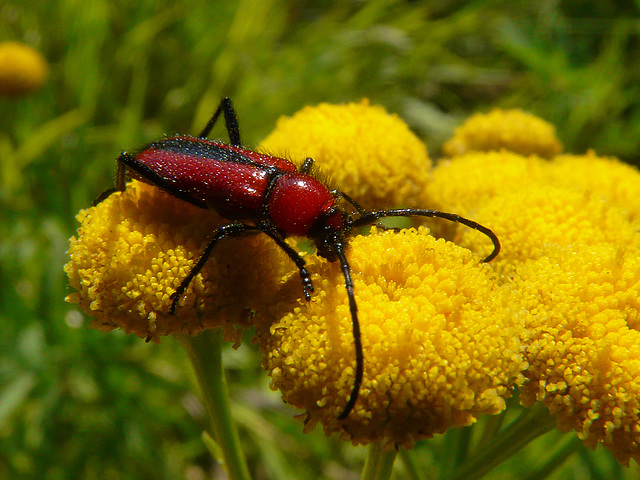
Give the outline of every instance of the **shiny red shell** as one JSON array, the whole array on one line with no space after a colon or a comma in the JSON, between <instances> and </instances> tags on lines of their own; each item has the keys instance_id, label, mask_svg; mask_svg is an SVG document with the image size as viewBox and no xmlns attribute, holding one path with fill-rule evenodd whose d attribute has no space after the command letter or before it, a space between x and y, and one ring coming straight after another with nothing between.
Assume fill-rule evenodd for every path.
<instances>
[{"instance_id":1,"label":"shiny red shell","mask_svg":"<svg viewBox=\"0 0 640 480\"><path fill-rule=\"evenodd\" d=\"M289 235L306 236L314 224L319 218L325 219L333 212L335 205L335 199L327 187L310 175L302 173L288 173L279 178L274 187L268 203L270 216L276 226Z\"/></svg>"}]
</instances>

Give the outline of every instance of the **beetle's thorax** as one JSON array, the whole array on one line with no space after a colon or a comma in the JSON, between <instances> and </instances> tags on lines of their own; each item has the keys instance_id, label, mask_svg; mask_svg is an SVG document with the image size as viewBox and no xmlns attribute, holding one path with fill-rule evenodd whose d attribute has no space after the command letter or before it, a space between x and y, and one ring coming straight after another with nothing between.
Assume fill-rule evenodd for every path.
<instances>
[{"instance_id":1,"label":"beetle's thorax","mask_svg":"<svg viewBox=\"0 0 640 480\"><path fill-rule=\"evenodd\" d=\"M268 200L268 215L274 226L288 236L311 236L327 227L341 230L342 217L336 213L336 203L333 195L326 186L309 174L298 172L283 174L275 181Z\"/></svg>"}]
</instances>

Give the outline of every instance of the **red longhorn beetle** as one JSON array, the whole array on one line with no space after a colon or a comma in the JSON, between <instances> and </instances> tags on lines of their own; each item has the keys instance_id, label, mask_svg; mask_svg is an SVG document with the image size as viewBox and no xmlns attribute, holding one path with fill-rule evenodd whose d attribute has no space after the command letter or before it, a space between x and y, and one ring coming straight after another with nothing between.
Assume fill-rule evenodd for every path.
<instances>
[{"instance_id":1,"label":"red longhorn beetle","mask_svg":"<svg viewBox=\"0 0 640 480\"><path fill-rule=\"evenodd\" d=\"M360 329L351 270L345 254L348 238L356 228L371 224L384 217L411 216L437 217L463 224L484 234L493 242L494 250L483 262L491 261L500 251L500 243L493 231L473 221L454 214L437 211L411 208L367 211L345 193L330 189L314 177L311 172L314 160L308 157L299 168L288 160L242 148L236 113L229 98L224 98L198 137L177 136L150 143L134 154L123 152L118 159L116 188L107 191L97 199L97 204L114 190L125 190L125 174L128 169L134 178L156 186L176 197L204 209L213 209L232 222L216 229L197 262L172 295L169 314L173 315L183 294L194 277L200 272L218 241L225 238L265 233L286 253L299 269L304 295L308 301L314 288L303 258L284 239L289 236L306 237L314 241L318 254L331 261L339 261L344 276L351 316L356 358L355 380L350 397L338 419L346 419L356 403L363 377L363 356ZM229 144L206 139L222 112L230 140ZM338 205L341 200L350 204L357 212L349 213Z\"/></svg>"}]
</instances>

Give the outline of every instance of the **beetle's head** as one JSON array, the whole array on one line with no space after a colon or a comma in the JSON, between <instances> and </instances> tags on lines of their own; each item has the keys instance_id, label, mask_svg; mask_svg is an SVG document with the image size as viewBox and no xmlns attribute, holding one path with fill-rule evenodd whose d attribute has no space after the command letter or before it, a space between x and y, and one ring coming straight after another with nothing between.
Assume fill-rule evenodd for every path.
<instances>
[{"instance_id":1,"label":"beetle's head","mask_svg":"<svg viewBox=\"0 0 640 480\"><path fill-rule=\"evenodd\" d=\"M337 260L337 250L342 249L345 243L345 240L351 229L351 222L346 212L335 206L331 211L319 218L309 233L309 238L313 239L317 250L317 254L332 262Z\"/></svg>"}]
</instances>

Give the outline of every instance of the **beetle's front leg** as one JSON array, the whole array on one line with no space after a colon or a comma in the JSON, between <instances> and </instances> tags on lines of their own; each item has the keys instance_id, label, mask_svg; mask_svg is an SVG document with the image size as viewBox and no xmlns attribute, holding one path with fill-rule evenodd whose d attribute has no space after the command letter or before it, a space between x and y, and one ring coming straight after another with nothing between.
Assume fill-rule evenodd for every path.
<instances>
[{"instance_id":1,"label":"beetle's front leg","mask_svg":"<svg viewBox=\"0 0 640 480\"><path fill-rule=\"evenodd\" d=\"M283 250L296 265L298 267L303 288L304 296L308 302L311 298L311 294L314 290L310 274L306 267L306 263L299 253L286 243L286 242L280 235L273 231L273 229L268 226L261 226L260 229L275 241L278 246Z\"/></svg>"}]
</instances>

